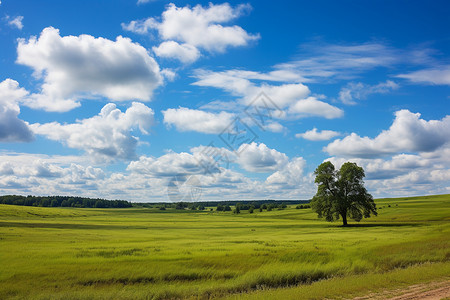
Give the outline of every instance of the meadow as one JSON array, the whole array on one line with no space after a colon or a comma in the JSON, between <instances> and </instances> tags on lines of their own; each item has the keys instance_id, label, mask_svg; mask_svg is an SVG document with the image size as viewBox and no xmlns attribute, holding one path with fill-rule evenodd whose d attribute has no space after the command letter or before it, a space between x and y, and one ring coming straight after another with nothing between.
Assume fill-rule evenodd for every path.
<instances>
[{"instance_id":1,"label":"meadow","mask_svg":"<svg viewBox=\"0 0 450 300\"><path fill-rule=\"evenodd\" d=\"M193 211L169 209L164 211L152 208L97 209L83 208L53 208L0 205L0 299L206 299L213 298L236 299L301 299L350 298L418 283L450 279L450 195L376 200L379 215L359 222L350 221L350 227L342 227L340 221L329 223L320 219L309 209L297 209L293 206L285 209L250 213L245 211L238 215L229 212Z\"/></svg>"}]
</instances>

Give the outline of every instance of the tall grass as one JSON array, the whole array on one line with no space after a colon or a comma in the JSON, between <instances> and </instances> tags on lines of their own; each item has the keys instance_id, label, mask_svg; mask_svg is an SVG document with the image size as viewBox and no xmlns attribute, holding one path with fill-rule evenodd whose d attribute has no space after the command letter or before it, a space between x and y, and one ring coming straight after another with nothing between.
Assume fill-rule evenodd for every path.
<instances>
[{"instance_id":1,"label":"tall grass","mask_svg":"<svg viewBox=\"0 0 450 300\"><path fill-rule=\"evenodd\" d=\"M406 282L416 282L422 268L427 280L443 278L450 267L450 195L405 199L381 199L376 201L380 208L378 217L368 219L347 228L341 227L339 222L331 223L318 219L310 209L296 210L293 206L285 210L237 215L226 212L206 212L187 213L174 210L160 211L153 209L91 209L23 207L0 205L0 299L153 299L235 297L295 298L298 293L331 296L320 291L320 286L328 284L329 290L344 295L363 293L371 289L391 287ZM391 284L378 278L383 275L395 277Z\"/></svg>"}]
</instances>

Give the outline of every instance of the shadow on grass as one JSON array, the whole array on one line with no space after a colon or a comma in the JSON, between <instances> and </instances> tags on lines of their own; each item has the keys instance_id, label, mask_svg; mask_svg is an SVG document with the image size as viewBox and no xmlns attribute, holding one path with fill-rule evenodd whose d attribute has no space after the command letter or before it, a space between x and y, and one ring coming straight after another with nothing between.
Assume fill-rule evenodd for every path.
<instances>
[{"instance_id":1,"label":"shadow on grass","mask_svg":"<svg viewBox=\"0 0 450 300\"><path fill-rule=\"evenodd\" d=\"M426 224L422 222L405 222L399 223L401 222L397 223L367 223L353 224L349 224L345 226L341 225L338 227L345 228L358 228L358 227L362 228L367 227L367 228L380 227L397 227L416 226L422 226Z\"/></svg>"}]
</instances>

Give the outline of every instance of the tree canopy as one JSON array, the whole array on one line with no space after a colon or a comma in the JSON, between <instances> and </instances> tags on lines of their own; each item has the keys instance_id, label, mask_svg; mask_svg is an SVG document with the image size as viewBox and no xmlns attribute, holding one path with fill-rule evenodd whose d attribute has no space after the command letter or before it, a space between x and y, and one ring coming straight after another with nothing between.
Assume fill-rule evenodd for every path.
<instances>
[{"instance_id":1,"label":"tree canopy","mask_svg":"<svg viewBox=\"0 0 450 300\"><path fill-rule=\"evenodd\" d=\"M318 189L316 194L311 201L311 207L317 213L319 217L323 217L328 221L338 220L341 216L344 226L347 226L347 217L359 222L363 217L368 218L372 214L377 216L376 206L372 197L365 188L363 179L365 176L364 170L355 163L349 162L344 163L339 170L335 170L334 166L331 162L327 161L318 166L314 173L316 177L314 182L318 184Z\"/></svg>"}]
</instances>

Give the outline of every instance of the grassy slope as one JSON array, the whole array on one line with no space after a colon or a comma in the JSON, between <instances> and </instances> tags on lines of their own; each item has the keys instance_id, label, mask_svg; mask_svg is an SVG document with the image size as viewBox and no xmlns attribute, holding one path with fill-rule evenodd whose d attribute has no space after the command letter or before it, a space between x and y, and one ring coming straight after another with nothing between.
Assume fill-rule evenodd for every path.
<instances>
[{"instance_id":1,"label":"grassy slope","mask_svg":"<svg viewBox=\"0 0 450 300\"><path fill-rule=\"evenodd\" d=\"M373 290L444 278L450 274L450 195L402 199L379 199L376 204L381 207L378 217L365 220L354 227L342 228L339 223L325 223L309 210L289 209L278 211L236 215L225 213L162 211L147 209L88 209L23 207L0 205L0 299L11 298L59 299L152 298L227 296L234 298L318 298L363 294Z\"/></svg>"}]
</instances>

